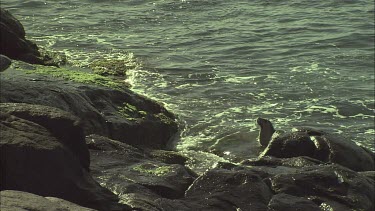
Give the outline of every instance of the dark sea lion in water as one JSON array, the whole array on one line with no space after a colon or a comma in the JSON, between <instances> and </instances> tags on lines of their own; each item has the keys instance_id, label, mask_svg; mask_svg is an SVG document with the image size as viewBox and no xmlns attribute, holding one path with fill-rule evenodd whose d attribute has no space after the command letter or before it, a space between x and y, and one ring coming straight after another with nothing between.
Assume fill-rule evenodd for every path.
<instances>
[{"instance_id":1,"label":"dark sea lion in water","mask_svg":"<svg viewBox=\"0 0 375 211\"><path fill-rule=\"evenodd\" d=\"M274 128L272 124L269 120L261 118L259 118L257 119L257 123L260 127L260 130L259 134L258 139L261 145L265 147L268 145L271 140L273 135L276 131Z\"/></svg>"},{"instance_id":2,"label":"dark sea lion in water","mask_svg":"<svg viewBox=\"0 0 375 211\"><path fill-rule=\"evenodd\" d=\"M2 72L8 68L11 64L11 58L10 60L7 56L3 55L0 54L0 72Z\"/></svg>"},{"instance_id":3,"label":"dark sea lion in water","mask_svg":"<svg viewBox=\"0 0 375 211\"><path fill-rule=\"evenodd\" d=\"M302 156L306 156L325 162L332 163L336 163L349 168L355 171L375 171L375 166L374 153L367 149L358 145L354 142L344 137L341 137L336 134L330 134L326 132L312 128L297 128L289 132L284 132L279 130L275 130L272 124L268 119L258 118L256 123L260 126L259 139L260 144L266 149L259 156L272 156L280 158L286 158Z\"/></svg>"}]
</instances>

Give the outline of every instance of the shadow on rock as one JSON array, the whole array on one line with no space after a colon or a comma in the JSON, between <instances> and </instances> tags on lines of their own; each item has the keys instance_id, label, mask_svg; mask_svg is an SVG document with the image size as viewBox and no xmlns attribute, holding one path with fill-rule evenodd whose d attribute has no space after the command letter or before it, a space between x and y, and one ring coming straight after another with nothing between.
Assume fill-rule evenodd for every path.
<instances>
[{"instance_id":1,"label":"shadow on rock","mask_svg":"<svg viewBox=\"0 0 375 211\"><path fill-rule=\"evenodd\" d=\"M81 165L78 157L69 149L73 146L68 147L64 141L55 136L46 128L34 122L11 115L7 113L1 112L0 118L1 124L0 143L1 165L1 175L0 184L1 190L17 190L32 193L43 196L50 196L64 199L83 206L101 210L128 210L128 206L119 204L117 196L108 190L100 186ZM36 113L41 112L37 108ZM52 123L57 120L51 120L51 125ZM48 121L44 122L48 125Z\"/></svg>"}]
</instances>

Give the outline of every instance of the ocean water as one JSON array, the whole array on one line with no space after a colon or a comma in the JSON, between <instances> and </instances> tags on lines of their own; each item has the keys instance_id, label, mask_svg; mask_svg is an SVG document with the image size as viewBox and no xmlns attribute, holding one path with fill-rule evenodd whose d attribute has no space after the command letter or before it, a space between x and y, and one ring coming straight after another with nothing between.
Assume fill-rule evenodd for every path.
<instances>
[{"instance_id":1,"label":"ocean water","mask_svg":"<svg viewBox=\"0 0 375 211\"><path fill-rule=\"evenodd\" d=\"M10 10L24 25L28 38L39 44L66 54L70 64L84 68L91 61L97 58L135 58L141 65L136 69L129 71L129 81L136 91L164 103L166 107L178 115L182 130L180 139L176 141L176 148L188 155L196 151L211 152L224 156L245 157L247 153L256 153L258 129L254 122L257 117L269 118L274 124L276 129L289 130L294 127L307 126L325 130L350 139L375 151L374 46L374 0L335 0L319 1L297 0L286 1L266 0L240 1L209 0L61 0L1 0L1 7Z\"/></svg>"}]
</instances>

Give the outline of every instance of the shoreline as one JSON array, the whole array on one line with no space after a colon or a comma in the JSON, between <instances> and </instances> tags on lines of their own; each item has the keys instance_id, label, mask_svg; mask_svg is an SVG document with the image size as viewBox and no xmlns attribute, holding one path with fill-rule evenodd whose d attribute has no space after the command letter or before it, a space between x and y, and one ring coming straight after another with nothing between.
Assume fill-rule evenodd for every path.
<instances>
[{"instance_id":1,"label":"shoreline","mask_svg":"<svg viewBox=\"0 0 375 211\"><path fill-rule=\"evenodd\" d=\"M294 210L302 209L315 210L327 209L340 210L358 209L365 210L374 210L374 166L358 171L339 165L343 158L331 155L343 153L361 154L355 146L347 148L336 147L330 141L330 151L323 147L324 156L314 158L305 154L289 155L296 150L289 146L294 140L282 140L282 145L275 141L266 148L262 156L239 163L219 162L212 169L208 169L200 175L187 167L186 163L190 158L167 148L171 141L179 131L174 114L170 113L159 103L134 93L118 80L114 80L110 77L50 66L35 65L12 60L12 66L1 73L1 101L0 105L1 117L1 209L8 210L19 208L42 210L44 206L68 210L100 210ZM112 67L118 64L109 62L106 67ZM21 58L34 58L38 54ZM303 142L301 148L307 146Z\"/></svg>"}]
</instances>

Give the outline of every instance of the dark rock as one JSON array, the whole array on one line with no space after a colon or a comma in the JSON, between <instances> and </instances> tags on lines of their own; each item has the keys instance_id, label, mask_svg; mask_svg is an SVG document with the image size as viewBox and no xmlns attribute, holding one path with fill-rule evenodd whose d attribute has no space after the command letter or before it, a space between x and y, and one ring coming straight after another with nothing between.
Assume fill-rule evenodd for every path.
<instances>
[{"instance_id":1,"label":"dark rock","mask_svg":"<svg viewBox=\"0 0 375 211\"><path fill-rule=\"evenodd\" d=\"M30 121L38 124L42 126L48 130L54 137L71 151L79 160L82 166L87 170L89 169L90 161L89 152L85 142L85 137L78 118L77 118L69 113L59 109L51 107L39 105L34 105L22 103L0 103L0 110L5 113Z\"/></svg>"},{"instance_id":2,"label":"dark rock","mask_svg":"<svg viewBox=\"0 0 375 211\"><path fill-rule=\"evenodd\" d=\"M357 173L339 165L333 164L331 165L318 165L300 168L299 170L294 173L287 173L274 175L270 179L270 183L273 191L277 194L282 193L300 197L311 200L316 204L322 207L331 208L334 210L350 210L354 209L359 210L374 210L374 182L364 177Z\"/></svg>"},{"instance_id":3,"label":"dark rock","mask_svg":"<svg viewBox=\"0 0 375 211\"><path fill-rule=\"evenodd\" d=\"M227 162L218 162L217 164L212 167L215 168L221 169L232 170L238 170L240 168L241 168L240 171L241 170L245 169L233 163Z\"/></svg>"},{"instance_id":4,"label":"dark rock","mask_svg":"<svg viewBox=\"0 0 375 211\"><path fill-rule=\"evenodd\" d=\"M186 156L182 155L179 153L174 151L160 150L150 150L149 153L150 158L154 160L157 160L164 163L171 164L176 164L185 165L185 164L188 159Z\"/></svg>"},{"instance_id":5,"label":"dark rock","mask_svg":"<svg viewBox=\"0 0 375 211\"><path fill-rule=\"evenodd\" d=\"M315 153L316 147L313 141L312 141L307 133L300 132L296 132L278 137L272 140L268 145L266 149L262 152L261 156L274 156L280 158L287 158L301 156L308 156L312 157Z\"/></svg>"},{"instance_id":6,"label":"dark rock","mask_svg":"<svg viewBox=\"0 0 375 211\"><path fill-rule=\"evenodd\" d=\"M18 191L10 190L0 191L1 204L0 202L0 209L3 211L28 211L26 210L40 211L94 211L94 209L83 207L62 199L51 197L44 197L40 196L30 193Z\"/></svg>"},{"instance_id":7,"label":"dark rock","mask_svg":"<svg viewBox=\"0 0 375 211\"><path fill-rule=\"evenodd\" d=\"M265 156L267 157L263 157L256 159L251 159L243 161L242 165L238 166L234 169L244 168L251 169L258 172L258 174L265 178L280 174L293 174L301 171L302 167L314 166L323 164L323 162L304 156L291 158L281 158L271 157Z\"/></svg>"},{"instance_id":8,"label":"dark rock","mask_svg":"<svg viewBox=\"0 0 375 211\"><path fill-rule=\"evenodd\" d=\"M174 199L183 197L186 190L191 184L195 178L187 168L179 164L170 164L161 162L152 158L156 155L151 155L149 150L141 150L120 142L96 135L91 135L87 137L91 154L91 171L93 175L101 184L119 194L121 200L132 207L143 210L158 210L155 200L161 198L167 198ZM155 153L155 150L150 152Z\"/></svg>"},{"instance_id":9,"label":"dark rock","mask_svg":"<svg viewBox=\"0 0 375 211\"><path fill-rule=\"evenodd\" d=\"M0 72L1 72L7 69L11 64L11 60L6 56L0 54Z\"/></svg>"},{"instance_id":10,"label":"dark rock","mask_svg":"<svg viewBox=\"0 0 375 211\"><path fill-rule=\"evenodd\" d=\"M196 201L194 202L216 208L218 210L267 210L267 205L272 196L272 193L270 189L262 179L256 172L249 170L232 171L219 169L214 169L208 171L198 178L193 183L186 192L185 196L187 200Z\"/></svg>"},{"instance_id":11,"label":"dark rock","mask_svg":"<svg viewBox=\"0 0 375 211\"><path fill-rule=\"evenodd\" d=\"M139 149L128 144L111 139L107 137L101 136L96 134L92 134L87 136L86 137L86 143L88 147L90 150L103 151L113 151L120 152L124 155L128 155L126 156L130 159L134 159L133 158L137 160L145 157L143 150Z\"/></svg>"},{"instance_id":12,"label":"dark rock","mask_svg":"<svg viewBox=\"0 0 375 211\"><path fill-rule=\"evenodd\" d=\"M144 97L138 95L127 89L115 89L92 84L87 84L56 78L51 75L33 74L33 68L38 68L34 71L42 71L51 67L36 67L32 66L30 72L21 71L5 71L0 78L1 88L0 102L7 102L37 104L59 108L81 118L85 134L97 134L134 145L157 149L166 148L178 130L174 115L167 111L159 104ZM87 77L81 73L77 77ZM59 74L60 69L56 68L56 74Z\"/></svg>"},{"instance_id":13,"label":"dark rock","mask_svg":"<svg viewBox=\"0 0 375 211\"><path fill-rule=\"evenodd\" d=\"M287 194L281 193L273 196L268 206L270 211L319 211L321 210L319 206L312 201L303 197L299 197Z\"/></svg>"},{"instance_id":14,"label":"dark rock","mask_svg":"<svg viewBox=\"0 0 375 211\"><path fill-rule=\"evenodd\" d=\"M307 130L305 130L285 134L272 140L267 147L261 154L260 156L272 156L280 158L288 158L302 156L306 156L328 163L336 163L344 166L356 171L370 171L375 169L374 159L370 151L363 148L355 144L354 142L342 139L338 137L319 131L315 131L311 129Z\"/></svg>"},{"instance_id":15,"label":"dark rock","mask_svg":"<svg viewBox=\"0 0 375 211\"><path fill-rule=\"evenodd\" d=\"M326 134L328 135L318 136L315 139L319 144L325 146L320 148L319 147L314 157L325 162L337 163L344 166L356 171L370 171L375 170L375 164L373 156L371 152L359 146L355 143L349 140L344 140L336 136Z\"/></svg>"},{"instance_id":16,"label":"dark rock","mask_svg":"<svg viewBox=\"0 0 375 211\"><path fill-rule=\"evenodd\" d=\"M366 171L362 172L358 172L359 174L368 178L375 182L375 171Z\"/></svg>"},{"instance_id":17,"label":"dark rock","mask_svg":"<svg viewBox=\"0 0 375 211\"><path fill-rule=\"evenodd\" d=\"M228 211L247 210L258 210L260 211L267 210L267 206L272 196L272 192L268 185L263 182L263 178L259 176L257 172L250 170L239 170L233 171L221 169L213 169L208 171L196 179L186 192L185 198L172 200L170 199L159 199L156 201L161 209L166 211L181 210L185 211L192 210L224 210Z\"/></svg>"},{"instance_id":18,"label":"dark rock","mask_svg":"<svg viewBox=\"0 0 375 211\"><path fill-rule=\"evenodd\" d=\"M118 204L118 198L108 190L100 186L81 166L79 161L76 156L45 128L36 123L7 114L1 112L0 117L1 125L0 141L1 173L0 184L1 190L16 190L28 192L43 196L50 196L59 198L70 201L79 205L100 210L128 210L127 206Z\"/></svg>"},{"instance_id":19,"label":"dark rock","mask_svg":"<svg viewBox=\"0 0 375 211\"><path fill-rule=\"evenodd\" d=\"M175 200L163 198L161 198L156 200L155 199L155 203L158 208L164 211L177 211L175 210L182 211L202 210L209 211L213 211L222 210L221 208L213 206L211 206L207 203L202 205L201 201L187 200L189 199L181 200ZM220 203L219 199L211 199L210 202L215 201L218 203Z\"/></svg>"},{"instance_id":20,"label":"dark rock","mask_svg":"<svg viewBox=\"0 0 375 211\"><path fill-rule=\"evenodd\" d=\"M19 60L34 64L44 64L50 58L43 58L38 50L38 47L33 43L25 38L25 31L21 23L12 15L6 10L0 7L0 44L1 48L0 49L0 53L7 56L12 59Z\"/></svg>"},{"instance_id":21,"label":"dark rock","mask_svg":"<svg viewBox=\"0 0 375 211\"><path fill-rule=\"evenodd\" d=\"M299 167L313 166L314 165L323 164L323 162L306 156L302 156L289 158L280 158L265 156L255 159L250 159L242 161L241 164L245 165L254 166L269 166L273 167L278 166Z\"/></svg>"},{"instance_id":22,"label":"dark rock","mask_svg":"<svg viewBox=\"0 0 375 211\"><path fill-rule=\"evenodd\" d=\"M293 210L301 205L306 207L306 209L317 210L314 204L322 209L345 210L351 210L355 209L364 210L372 210L374 206L373 202L374 196L374 181L364 176L369 176L361 172L358 173L336 164L324 164L320 161L307 157L284 158L266 157L262 157L256 160L247 160L242 163L252 166L246 167L257 172L272 189L275 194L288 194L288 196L282 195L279 196L275 195L268 206L272 210Z\"/></svg>"}]
</instances>

